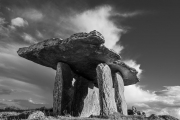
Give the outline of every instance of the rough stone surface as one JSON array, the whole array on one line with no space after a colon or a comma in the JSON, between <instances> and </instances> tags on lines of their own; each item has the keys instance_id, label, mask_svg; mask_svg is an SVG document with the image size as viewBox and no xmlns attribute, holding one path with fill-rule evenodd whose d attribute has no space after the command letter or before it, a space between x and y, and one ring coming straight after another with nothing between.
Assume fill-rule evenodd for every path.
<instances>
[{"instance_id":1,"label":"rough stone surface","mask_svg":"<svg viewBox=\"0 0 180 120\"><path fill-rule=\"evenodd\" d=\"M56 75L55 80L53 94L53 111L55 115L60 115L64 114L65 111L67 113L70 112L70 108L71 102L73 98L73 89L72 82L73 78L70 67L67 64L59 62L57 65Z\"/></svg>"},{"instance_id":2,"label":"rough stone surface","mask_svg":"<svg viewBox=\"0 0 180 120\"><path fill-rule=\"evenodd\" d=\"M76 81L74 87L75 87L74 98L72 104L72 110L73 116L88 117L91 115L99 115L100 113L99 99L98 99L99 97L98 88L95 87L93 83L89 81L82 77L78 76L77 78L76 76Z\"/></svg>"},{"instance_id":3,"label":"rough stone surface","mask_svg":"<svg viewBox=\"0 0 180 120\"><path fill-rule=\"evenodd\" d=\"M149 116L149 119L152 120L150 119L155 120L161 120L159 116L155 114L153 114Z\"/></svg>"},{"instance_id":4,"label":"rough stone surface","mask_svg":"<svg viewBox=\"0 0 180 120\"><path fill-rule=\"evenodd\" d=\"M88 90L88 94L84 100L84 105L81 115L81 117L87 117L92 116L90 115L96 116L100 115L100 111L99 98L99 89L95 87L94 88L90 88L89 86Z\"/></svg>"},{"instance_id":5,"label":"rough stone surface","mask_svg":"<svg viewBox=\"0 0 180 120\"><path fill-rule=\"evenodd\" d=\"M53 111L54 115L61 115L62 110L61 112L62 101L62 97L63 85L63 79L62 66L60 62L57 64L56 76L55 79L53 94Z\"/></svg>"},{"instance_id":6,"label":"rough stone surface","mask_svg":"<svg viewBox=\"0 0 180 120\"><path fill-rule=\"evenodd\" d=\"M33 113L29 115L28 120L47 120L47 119L43 112L39 111L35 111L37 112L33 112Z\"/></svg>"},{"instance_id":7,"label":"rough stone surface","mask_svg":"<svg viewBox=\"0 0 180 120\"><path fill-rule=\"evenodd\" d=\"M117 108L117 110L118 112L124 114L122 115L127 115L127 106L124 95L124 85L123 80L120 74L118 73L114 73L113 75L112 73L112 78L114 83L115 95L115 100Z\"/></svg>"},{"instance_id":8,"label":"rough stone surface","mask_svg":"<svg viewBox=\"0 0 180 120\"><path fill-rule=\"evenodd\" d=\"M135 83L139 82L139 80L137 76L137 72L138 73L135 68L130 67L120 60L116 61L113 61L115 62L108 64L111 69L112 73L114 73L119 72L122 77L124 82L124 86L130 85L133 84L137 84Z\"/></svg>"},{"instance_id":9,"label":"rough stone surface","mask_svg":"<svg viewBox=\"0 0 180 120\"><path fill-rule=\"evenodd\" d=\"M103 37L100 33L96 31L93 31L89 33L78 33L71 36L71 37L64 40L58 38L50 39L40 42L29 47L20 48L18 51L19 56L25 58L41 65L55 69L58 62L63 62L69 64L74 73L78 74L89 80L94 82L96 86L97 85L96 72L96 68L98 64L102 63L113 64L113 62L121 59L119 55L111 50L107 48L103 45L105 41ZM129 85L137 83L138 81L133 75L132 79L129 77L126 79L127 76L130 76L132 71L129 69L125 69L126 71L124 74L123 79L125 84L123 85ZM124 70L123 66L120 66L123 68L114 67L114 69L119 70ZM118 64L114 64L115 67Z\"/></svg>"},{"instance_id":10,"label":"rough stone surface","mask_svg":"<svg viewBox=\"0 0 180 120\"><path fill-rule=\"evenodd\" d=\"M97 77L99 89L99 94L100 110L101 108L100 114L103 116L107 116L114 113L115 112L117 112L117 109L115 101L113 86L112 78L111 73L111 71L108 65L104 64L99 64L96 69L97 73Z\"/></svg>"}]
</instances>

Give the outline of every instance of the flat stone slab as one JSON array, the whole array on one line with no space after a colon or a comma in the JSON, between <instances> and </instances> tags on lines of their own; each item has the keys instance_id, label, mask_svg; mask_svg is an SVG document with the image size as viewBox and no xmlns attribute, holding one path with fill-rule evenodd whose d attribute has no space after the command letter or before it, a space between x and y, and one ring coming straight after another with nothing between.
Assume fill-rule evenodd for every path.
<instances>
[{"instance_id":1,"label":"flat stone slab","mask_svg":"<svg viewBox=\"0 0 180 120\"><path fill-rule=\"evenodd\" d=\"M123 79L124 83L125 86L135 84L140 81L138 77L137 78L137 73L138 73L135 68L130 67L126 64L120 60L116 61L112 62L114 63L110 63L108 64L111 69L112 73L114 73L119 72Z\"/></svg>"},{"instance_id":2,"label":"flat stone slab","mask_svg":"<svg viewBox=\"0 0 180 120\"><path fill-rule=\"evenodd\" d=\"M114 64L113 62L117 61L121 59L120 55L109 49L104 46L104 42L105 42L104 38L100 33L96 31L93 31L89 33L79 33L75 34L64 40L59 38L54 38L46 40L30 46L28 47L20 48L17 53L20 56L34 62L47 67L50 67L56 70L56 67L58 62L62 62L67 63L76 74L80 75L89 80L94 82L97 86L96 72L96 68L98 64L103 63L110 64ZM124 83L125 85L136 84L139 80L135 79L137 80L132 79L132 82L130 79L127 84L125 79ZM133 73L135 76L137 75ZM132 73L131 70L130 73Z\"/></svg>"}]
</instances>

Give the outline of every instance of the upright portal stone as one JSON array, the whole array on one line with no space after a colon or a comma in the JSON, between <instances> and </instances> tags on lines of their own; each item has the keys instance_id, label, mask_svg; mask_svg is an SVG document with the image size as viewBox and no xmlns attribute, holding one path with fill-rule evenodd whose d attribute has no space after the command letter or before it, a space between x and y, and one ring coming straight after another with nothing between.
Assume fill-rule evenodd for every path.
<instances>
[{"instance_id":1,"label":"upright portal stone","mask_svg":"<svg viewBox=\"0 0 180 120\"><path fill-rule=\"evenodd\" d=\"M100 114L99 99L98 88L95 87L93 83L84 78L80 76L76 75L76 79L74 87L75 89L74 94L74 98L72 104L72 110L73 116L85 117L89 117L91 115L98 115Z\"/></svg>"},{"instance_id":2,"label":"upright portal stone","mask_svg":"<svg viewBox=\"0 0 180 120\"><path fill-rule=\"evenodd\" d=\"M113 86L112 80L111 71L108 65L104 64L99 64L96 69L97 73L97 78L99 89L99 96L101 112L101 115L106 116L107 116L114 113L115 112L117 112L117 109L115 101Z\"/></svg>"},{"instance_id":3,"label":"upright portal stone","mask_svg":"<svg viewBox=\"0 0 180 120\"><path fill-rule=\"evenodd\" d=\"M53 94L53 113L56 115L61 115L65 113L70 113L71 109L71 104L73 97L73 90L72 81L73 79L70 67L68 67L70 66L64 63L58 62L57 67L55 80Z\"/></svg>"},{"instance_id":4,"label":"upright portal stone","mask_svg":"<svg viewBox=\"0 0 180 120\"><path fill-rule=\"evenodd\" d=\"M124 95L124 83L122 78L120 74L118 73L112 73L113 82L114 82L115 95L115 99L117 107L118 112L124 114L122 115L127 115L127 106Z\"/></svg>"}]
</instances>

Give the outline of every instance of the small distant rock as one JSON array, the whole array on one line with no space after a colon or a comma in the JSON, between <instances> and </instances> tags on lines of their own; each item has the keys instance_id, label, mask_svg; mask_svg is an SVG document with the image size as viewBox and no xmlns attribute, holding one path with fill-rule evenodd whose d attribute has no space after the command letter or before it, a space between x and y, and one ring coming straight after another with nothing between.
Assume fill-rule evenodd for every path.
<instances>
[{"instance_id":1,"label":"small distant rock","mask_svg":"<svg viewBox=\"0 0 180 120\"><path fill-rule=\"evenodd\" d=\"M146 113L141 111L137 111L136 107L132 106L132 110L130 109L128 109L128 115L136 115L146 117Z\"/></svg>"},{"instance_id":2,"label":"small distant rock","mask_svg":"<svg viewBox=\"0 0 180 120\"><path fill-rule=\"evenodd\" d=\"M180 120L172 116L168 115L160 115L158 116L162 119L169 120Z\"/></svg>"},{"instance_id":3,"label":"small distant rock","mask_svg":"<svg viewBox=\"0 0 180 120\"><path fill-rule=\"evenodd\" d=\"M28 120L47 120L47 119L44 113L40 111L35 111L37 112L33 112L33 113L29 115Z\"/></svg>"},{"instance_id":4,"label":"small distant rock","mask_svg":"<svg viewBox=\"0 0 180 120\"><path fill-rule=\"evenodd\" d=\"M149 116L149 120L161 120L160 117L154 114L153 114Z\"/></svg>"}]
</instances>

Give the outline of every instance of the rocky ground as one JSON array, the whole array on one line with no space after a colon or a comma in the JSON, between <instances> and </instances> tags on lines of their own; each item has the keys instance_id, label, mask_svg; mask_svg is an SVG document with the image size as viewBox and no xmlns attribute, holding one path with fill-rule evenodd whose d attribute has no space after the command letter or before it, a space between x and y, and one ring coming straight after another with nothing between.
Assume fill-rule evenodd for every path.
<instances>
[{"instance_id":1,"label":"rocky ground","mask_svg":"<svg viewBox=\"0 0 180 120\"><path fill-rule=\"evenodd\" d=\"M118 113L116 113L112 115L106 117L92 116L88 117L90 118L75 117L69 116L71 115L59 116L55 116L53 117L50 112L49 114L49 116L47 111L41 112L43 111L39 111L29 110L30 111L14 112L0 112L0 120L21 120L25 119L32 120L180 120L176 118L168 115L158 115L152 114L151 116L147 117L145 117L141 115L131 115L125 116Z\"/></svg>"}]
</instances>

